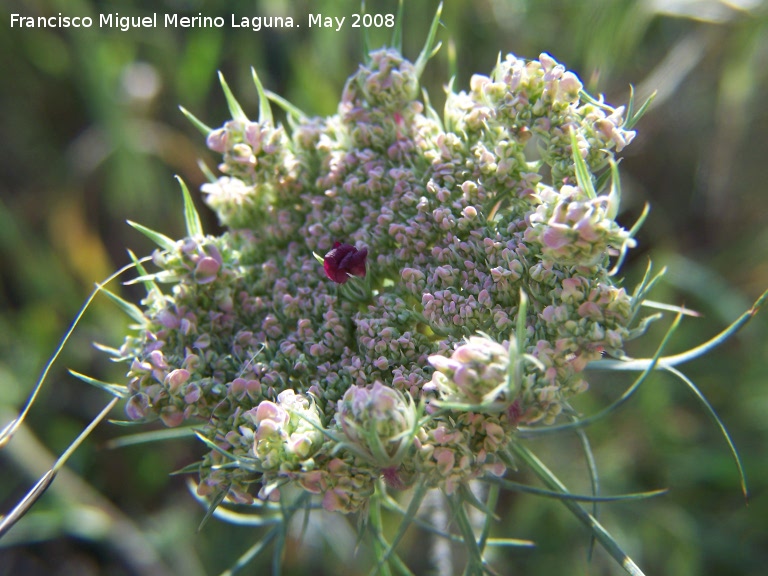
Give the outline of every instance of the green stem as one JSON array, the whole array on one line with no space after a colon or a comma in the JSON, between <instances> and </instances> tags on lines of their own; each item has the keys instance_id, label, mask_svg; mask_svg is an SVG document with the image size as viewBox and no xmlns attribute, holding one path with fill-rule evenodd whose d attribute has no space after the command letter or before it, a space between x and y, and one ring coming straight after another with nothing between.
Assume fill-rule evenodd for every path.
<instances>
[{"instance_id":1,"label":"green stem","mask_svg":"<svg viewBox=\"0 0 768 576\"><path fill-rule=\"evenodd\" d=\"M391 572L387 561L389 554L386 547L383 535L383 525L381 511L381 486L377 485L375 493L369 502L369 512L368 521L374 537L373 542L374 555L377 563L376 573L382 574L385 576L391 576Z\"/></svg>"}]
</instances>

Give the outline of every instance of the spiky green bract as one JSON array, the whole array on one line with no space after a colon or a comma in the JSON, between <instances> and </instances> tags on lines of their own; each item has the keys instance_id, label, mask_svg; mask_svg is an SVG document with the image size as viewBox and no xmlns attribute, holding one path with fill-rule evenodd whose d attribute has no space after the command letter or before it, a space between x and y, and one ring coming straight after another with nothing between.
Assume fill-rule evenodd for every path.
<instances>
[{"instance_id":1,"label":"spiky green bract","mask_svg":"<svg viewBox=\"0 0 768 576\"><path fill-rule=\"evenodd\" d=\"M175 247L175 242L168 237L160 233L154 231L142 225L129 220L127 222L129 225L143 234L164 250L173 250Z\"/></svg>"},{"instance_id":2,"label":"spiky green bract","mask_svg":"<svg viewBox=\"0 0 768 576\"><path fill-rule=\"evenodd\" d=\"M97 425L103 420L116 404L119 398L115 396L72 442L65 451L56 461L51 469L47 471L25 496L9 513L0 517L0 538L18 522L44 493L53 481L59 470L63 467L74 452L90 434Z\"/></svg>"},{"instance_id":3,"label":"spiky green bract","mask_svg":"<svg viewBox=\"0 0 768 576\"><path fill-rule=\"evenodd\" d=\"M440 42L435 46L435 40L439 24L440 24L440 17L442 13L443 3L441 2L438 7L432 21L423 47L414 65L417 77L420 77L428 61L440 48Z\"/></svg>"},{"instance_id":4,"label":"spiky green bract","mask_svg":"<svg viewBox=\"0 0 768 576\"><path fill-rule=\"evenodd\" d=\"M574 515L578 519L587 526L600 544L630 576L644 576L644 574L631 558L623 551L615 540L605 528L591 515L575 501L567 498L561 501ZM509 451L516 457L525 463L528 468L549 488L564 494L568 494L568 490L557 478L528 448L517 442L511 442Z\"/></svg>"},{"instance_id":5,"label":"spiky green bract","mask_svg":"<svg viewBox=\"0 0 768 576\"><path fill-rule=\"evenodd\" d=\"M219 71L219 81L225 96L230 113L233 119L240 122L247 122L248 119L239 103L233 94L222 73Z\"/></svg>"},{"instance_id":6,"label":"spiky green bract","mask_svg":"<svg viewBox=\"0 0 768 576\"><path fill-rule=\"evenodd\" d=\"M183 106L179 106L180 110L189 121L205 136L206 136L213 130L201 121Z\"/></svg>"},{"instance_id":7,"label":"spiky green bract","mask_svg":"<svg viewBox=\"0 0 768 576\"><path fill-rule=\"evenodd\" d=\"M95 287L83 304L52 355L46 363L40 376L25 402L17 417L11 420L0 432L0 449L6 446L18 429L24 422L39 394L53 365L58 358L69 339L79 324L90 305L98 294L102 291L104 286L135 266L133 263L123 267L112 274L101 283L97 283Z\"/></svg>"}]
</instances>

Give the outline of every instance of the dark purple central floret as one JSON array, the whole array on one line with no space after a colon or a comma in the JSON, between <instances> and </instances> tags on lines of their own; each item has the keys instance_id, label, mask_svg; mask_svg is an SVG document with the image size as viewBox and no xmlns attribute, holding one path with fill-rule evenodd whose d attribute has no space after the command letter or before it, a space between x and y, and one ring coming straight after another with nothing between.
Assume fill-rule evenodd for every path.
<instances>
[{"instance_id":1,"label":"dark purple central floret","mask_svg":"<svg viewBox=\"0 0 768 576\"><path fill-rule=\"evenodd\" d=\"M333 248L325 255L323 263L325 272L328 278L339 284L344 284L352 276L365 277L366 273L366 268L367 248L363 248L359 250L353 246L336 241Z\"/></svg>"}]
</instances>

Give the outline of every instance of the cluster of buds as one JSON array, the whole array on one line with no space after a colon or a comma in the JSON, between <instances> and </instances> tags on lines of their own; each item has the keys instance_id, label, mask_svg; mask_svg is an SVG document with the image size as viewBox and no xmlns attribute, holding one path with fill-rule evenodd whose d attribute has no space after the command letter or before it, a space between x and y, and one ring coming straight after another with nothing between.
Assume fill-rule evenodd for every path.
<instances>
[{"instance_id":1,"label":"cluster of buds","mask_svg":"<svg viewBox=\"0 0 768 576\"><path fill-rule=\"evenodd\" d=\"M192 237L156 253L157 278L174 285L167 295L153 288L144 301L142 330L127 337L120 354L131 362L128 416L136 420L160 418L170 427L194 420L212 446L200 467L200 494L227 491L238 501L277 497L286 483L322 497L324 508L348 513L364 509L380 477L392 488L407 487L419 479L450 492L474 477L505 472L502 454L520 424L552 423L573 395L585 391L584 367L603 352L619 353L631 334L636 304L624 290L613 285L608 267L612 253L634 245L629 233L615 222L617 198L580 189L576 157L592 175L613 165L613 154L631 141L635 133L624 129L622 110L583 95L581 81L546 54L531 62L507 55L488 76L474 75L467 92L449 93L443 118L418 98L420 69L394 50L379 50L347 81L336 116L320 119L295 115L290 133L263 111L259 122L249 121L226 88L234 118L207 135L208 148L222 156L221 177L203 186L204 197L228 230L218 237Z\"/></svg>"},{"instance_id":2,"label":"cluster of buds","mask_svg":"<svg viewBox=\"0 0 768 576\"><path fill-rule=\"evenodd\" d=\"M385 386L380 382L376 382L370 389L352 385L339 402L335 418L335 422L343 437L338 447L348 449L361 458L381 469L393 468L399 465L408 452L417 429L418 419L418 412L412 399L395 389Z\"/></svg>"},{"instance_id":3,"label":"cluster of buds","mask_svg":"<svg viewBox=\"0 0 768 576\"><path fill-rule=\"evenodd\" d=\"M635 243L627 231L620 226L609 216L611 198L604 196L588 199L578 187L565 185L559 191L549 188L542 189L540 193L541 203L530 217L531 228L526 231L525 241L539 244L545 261L566 265L581 266L594 266L607 257L611 247L634 247Z\"/></svg>"},{"instance_id":4,"label":"cluster of buds","mask_svg":"<svg viewBox=\"0 0 768 576\"><path fill-rule=\"evenodd\" d=\"M430 356L429 361L435 369L431 383L424 388L437 390L441 397L447 401L472 405L486 405L492 403L505 393L509 394L508 378L510 367L508 347L485 337L474 336L469 338L468 342L458 347L449 358L439 355Z\"/></svg>"},{"instance_id":5,"label":"cluster of buds","mask_svg":"<svg viewBox=\"0 0 768 576\"><path fill-rule=\"evenodd\" d=\"M301 470L306 471L313 469L314 465L312 456L322 444L323 439L320 415L315 407L307 398L296 394L293 390L289 389L278 393L277 403L265 400L243 415L252 421L255 430L241 426L240 431L253 439L252 453L264 473L277 472L283 473Z\"/></svg>"}]
</instances>

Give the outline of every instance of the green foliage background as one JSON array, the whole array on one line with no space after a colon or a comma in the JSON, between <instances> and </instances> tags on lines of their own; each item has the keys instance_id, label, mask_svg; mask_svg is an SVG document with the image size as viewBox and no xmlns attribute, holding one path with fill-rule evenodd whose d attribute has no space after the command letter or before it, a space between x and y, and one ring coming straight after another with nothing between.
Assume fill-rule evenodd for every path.
<instances>
[{"instance_id":1,"label":"green foliage background","mask_svg":"<svg viewBox=\"0 0 768 576\"><path fill-rule=\"evenodd\" d=\"M227 119L226 106L215 76L220 69L245 108L256 116L257 96L249 75L253 65L266 86L311 114L333 114L345 79L363 55L360 30L311 30L304 26L308 12L349 17L361 9L357 0L265 0L218 2L203 0L124 1L0 0L0 411L0 426L11 419L94 283L129 261L126 246L143 255L153 248L123 221L131 219L176 238L183 234L182 200L172 176L179 173L193 190L204 181L195 161L213 161L200 136L176 108L180 103L212 127ZM533 58L545 50L579 74L591 92L601 92L614 104L626 103L630 81L642 97L658 88L658 97L621 164L624 193L622 223L632 224L647 201L653 208L624 272L631 288L650 260L669 271L653 298L701 310L703 318L686 320L677 334L673 353L708 339L740 314L768 285L768 196L765 192L768 146L768 6L765 1L493 0L447 0L443 15L442 49L428 66L423 81L439 111L448 77L455 71L455 89L466 87L472 72L489 73L500 51ZM666 376L655 375L627 406L589 430L606 494L671 487L669 495L641 503L602 506L602 521L648 575L761 575L768 564L768 422L767 349L768 320L762 315L724 348L685 367L728 425L743 458L752 495L747 508L725 443L689 392ZM229 567L258 537L258 529L232 527L215 521L195 533L203 512L186 492L183 479L167 475L195 458L199 447L190 441L107 450L107 441L127 431L104 424L75 456L48 494L0 544L0 574L215 574ZM67 375L66 368L118 381L125 369L108 364L90 342L118 345L128 322L103 298L95 304L65 350L25 428L0 455L0 511L7 511L108 399ZM600 549L588 562L589 535L558 502L509 493L501 501L497 536L534 539L538 548L498 554L495 565L500 574L622 574ZM9 15L65 15L180 13L221 16L292 15L303 27L294 30L170 29L11 29ZM327 518L301 545L293 542L285 559L286 574L365 574L365 547L354 556L355 539L339 518ZM588 492L588 476L575 436L531 440L533 448L574 492ZM404 52L413 59L418 54L437 4L431 0L405 2ZM592 391L578 401L586 414L606 405L631 382L595 379ZM428 536L415 530L400 549L417 574L424 573ZM669 319L628 351L633 355L649 354ZM394 13L396 0L367 1L369 13ZM256 575L268 570L269 554L246 569ZM371 47L388 40L389 31L371 31ZM209 232L218 228L210 213L199 203ZM141 294L127 287L122 295L136 300Z\"/></svg>"}]
</instances>

